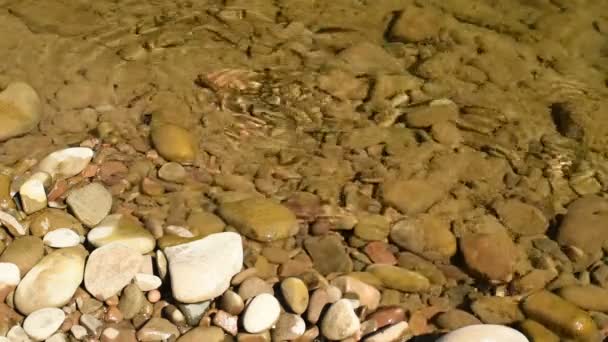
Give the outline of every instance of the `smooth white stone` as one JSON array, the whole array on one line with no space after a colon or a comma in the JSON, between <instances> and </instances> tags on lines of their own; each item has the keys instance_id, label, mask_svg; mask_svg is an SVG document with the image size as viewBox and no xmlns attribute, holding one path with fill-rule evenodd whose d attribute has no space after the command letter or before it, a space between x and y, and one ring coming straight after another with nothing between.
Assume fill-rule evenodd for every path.
<instances>
[{"instance_id":1,"label":"smooth white stone","mask_svg":"<svg viewBox=\"0 0 608 342\"><path fill-rule=\"evenodd\" d=\"M92 251L87 261L84 277L84 284L87 290L95 297L100 300L106 300L119 292L130 283L141 266L143 259L139 252L119 243L112 243Z\"/></svg>"},{"instance_id":2,"label":"smooth white stone","mask_svg":"<svg viewBox=\"0 0 608 342\"><path fill-rule=\"evenodd\" d=\"M61 309L55 308L43 308L33 312L23 321L23 327L26 333L32 338L36 340L45 340L57 331L65 319L65 314Z\"/></svg>"},{"instance_id":3,"label":"smooth white stone","mask_svg":"<svg viewBox=\"0 0 608 342\"><path fill-rule=\"evenodd\" d=\"M274 296L267 293L263 293L253 298L245 310L243 318L243 325L246 331L250 333L259 333L269 329L276 323L279 318L281 312L281 308L279 302Z\"/></svg>"},{"instance_id":4,"label":"smooth white stone","mask_svg":"<svg viewBox=\"0 0 608 342\"><path fill-rule=\"evenodd\" d=\"M21 326L17 325L11 328L8 332L6 337L7 337L10 342L31 342L32 340Z\"/></svg>"},{"instance_id":5,"label":"smooth white stone","mask_svg":"<svg viewBox=\"0 0 608 342\"><path fill-rule=\"evenodd\" d=\"M65 178L73 177L83 171L89 164L94 154L93 150L87 147L73 147L56 151L48 155L37 165L37 169L45 172L49 174L54 178L58 177Z\"/></svg>"},{"instance_id":6,"label":"smooth white stone","mask_svg":"<svg viewBox=\"0 0 608 342\"><path fill-rule=\"evenodd\" d=\"M157 289L162 285L162 280L158 277L152 274L139 273L135 275L134 282L139 288L141 290L145 292Z\"/></svg>"},{"instance_id":7,"label":"smooth white stone","mask_svg":"<svg viewBox=\"0 0 608 342\"><path fill-rule=\"evenodd\" d=\"M24 226L13 216L5 212L0 210L0 223L1 223L5 226L11 230L11 233L15 233L20 236L25 235L27 231L26 230Z\"/></svg>"},{"instance_id":8,"label":"smooth white stone","mask_svg":"<svg viewBox=\"0 0 608 342\"><path fill-rule=\"evenodd\" d=\"M45 172L36 172L29 177L19 188L19 193L21 197L21 202L23 206L23 210L28 214L30 214L43 209L47 206L47 197L45 187L49 185L51 178L49 174Z\"/></svg>"},{"instance_id":9,"label":"smooth white stone","mask_svg":"<svg viewBox=\"0 0 608 342\"><path fill-rule=\"evenodd\" d=\"M125 217L121 214L113 214L104 218L96 227L89 231L87 238L92 245L99 247L112 243L120 243L133 249L142 254L150 253L156 247L156 241L151 233L133 219Z\"/></svg>"},{"instance_id":10,"label":"smooth white stone","mask_svg":"<svg viewBox=\"0 0 608 342\"><path fill-rule=\"evenodd\" d=\"M0 262L0 284L3 284L11 286L17 286L21 279L20 271L17 265L12 263L4 262Z\"/></svg>"},{"instance_id":11,"label":"smooth white stone","mask_svg":"<svg viewBox=\"0 0 608 342\"><path fill-rule=\"evenodd\" d=\"M70 229L66 228L59 228L61 229L56 229L49 232L44 236L43 241L45 245L55 248L63 248L70 247L78 245L81 241L81 237L77 233Z\"/></svg>"},{"instance_id":12,"label":"smooth white stone","mask_svg":"<svg viewBox=\"0 0 608 342\"><path fill-rule=\"evenodd\" d=\"M477 324L463 327L455 330L440 338L437 342L529 342L529 340L520 332L512 328L506 326L490 324Z\"/></svg>"}]
</instances>

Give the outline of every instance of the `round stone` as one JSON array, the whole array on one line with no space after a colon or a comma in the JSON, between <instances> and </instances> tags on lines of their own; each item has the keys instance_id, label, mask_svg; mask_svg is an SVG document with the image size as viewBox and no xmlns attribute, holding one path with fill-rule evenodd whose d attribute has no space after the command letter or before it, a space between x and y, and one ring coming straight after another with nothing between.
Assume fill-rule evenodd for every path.
<instances>
[{"instance_id":1,"label":"round stone","mask_svg":"<svg viewBox=\"0 0 608 342\"><path fill-rule=\"evenodd\" d=\"M19 283L21 278L20 273L21 275L19 268L15 264L8 262L0 262L0 284L11 286L17 286Z\"/></svg>"},{"instance_id":2,"label":"round stone","mask_svg":"<svg viewBox=\"0 0 608 342\"><path fill-rule=\"evenodd\" d=\"M281 284L281 290L284 298L291 310L295 313L300 315L305 312L308 306L309 300L309 296L308 289L306 285L300 278L291 277L284 280Z\"/></svg>"},{"instance_id":3,"label":"round stone","mask_svg":"<svg viewBox=\"0 0 608 342\"><path fill-rule=\"evenodd\" d=\"M272 295L264 293L253 298L245 310L243 318L243 325L246 331L250 333L259 333L269 329L276 323L279 318L281 311L280 305L277 299Z\"/></svg>"},{"instance_id":4,"label":"round stone","mask_svg":"<svg viewBox=\"0 0 608 342\"><path fill-rule=\"evenodd\" d=\"M77 233L70 229L66 228L62 228L51 231L44 236L43 241L45 245L55 248L61 248L72 247L78 245L81 241L81 237Z\"/></svg>"},{"instance_id":5,"label":"round stone","mask_svg":"<svg viewBox=\"0 0 608 342\"><path fill-rule=\"evenodd\" d=\"M331 340L343 340L355 334L359 331L360 327L359 319L354 311L351 301L347 299L341 299L331 305L324 317L321 326L321 331L325 337Z\"/></svg>"},{"instance_id":6,"label":"round stone","mask_svg":"<svg viewBox=\"0 0 608 342\"><path fill-rule=\"evenodd\" d=\"M496 342L529 342L527 338L517 330L506 326L489 324L471 325L455 330L440 338L437 342L469 342L473 341Z\"/></svg>"},{"instance_id":7,"label":"round stone","mask_svg":"<svg viewBox=\"0 0 608 342\"><path fill-rule=\"evenodd\" d=\"M65 314L61 309L55 308L43 308L33 312L23 321L23 327L26 333L35 340L45 340L57 331L65 319Z\"/></svg>"}]
</instances>

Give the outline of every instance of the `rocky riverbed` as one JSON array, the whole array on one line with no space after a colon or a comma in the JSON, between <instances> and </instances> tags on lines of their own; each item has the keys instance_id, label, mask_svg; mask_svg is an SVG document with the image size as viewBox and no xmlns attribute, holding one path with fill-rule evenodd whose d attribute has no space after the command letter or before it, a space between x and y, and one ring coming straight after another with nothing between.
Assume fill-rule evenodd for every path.
<instances>
[{"instance_id":1,"label":"rocky riverbed","mask_svg":"<svg viewBox=\"0 0 608 342\"><path fill-rule=\"evenodd\" d=\"M485 335L495 342L603 341L608 334L608 2L595 0L345 0L323 1L217 0L131 1L0 0L0 342L264 341L473 342Z\"/></svg>"}]
</instances>

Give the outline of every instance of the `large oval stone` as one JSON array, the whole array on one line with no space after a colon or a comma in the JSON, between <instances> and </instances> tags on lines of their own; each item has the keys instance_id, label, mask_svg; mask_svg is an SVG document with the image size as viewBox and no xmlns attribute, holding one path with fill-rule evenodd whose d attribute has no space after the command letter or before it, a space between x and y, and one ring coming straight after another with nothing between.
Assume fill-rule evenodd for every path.
<instances>
[{"instance_id":1,"label":"large oval stone","mask_svg":"<svg viewBox=\"0 0 608 342\"><path fill-rule=\"evenodd\" d=\"M42 107L40 99L36 91L28 84L21 82L16 82L8 85L0 94L0 142L27 133L35 128L41 119Z\"/></svg>"}]
</instances>

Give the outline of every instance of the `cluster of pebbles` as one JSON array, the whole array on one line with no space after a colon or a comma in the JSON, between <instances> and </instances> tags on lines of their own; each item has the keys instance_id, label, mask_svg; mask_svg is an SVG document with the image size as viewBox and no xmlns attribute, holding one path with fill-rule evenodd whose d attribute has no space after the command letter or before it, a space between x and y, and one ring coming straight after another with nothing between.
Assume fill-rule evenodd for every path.
<instances>
[{"instance_id":1,"label":"cluster of pebbles","mask_svg":"<svg viewBox=\"0 0 608 342\"><path fill-rule=\"evenodd\" d=\"M123 1L80 2L23 0L6 2L11 10L0 13L2 67L0 101L0 342L268 341L463 342L598 342L608 337L608 128L603 46L608 30L601 1L520 1L516 4L491 0L365 1ZM565 22L579 24L576 36Z\"/></svg>"}]
</instances>

